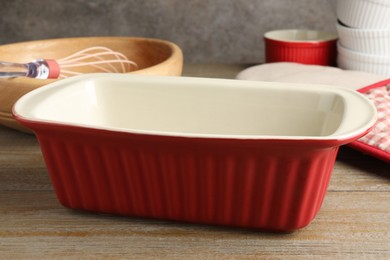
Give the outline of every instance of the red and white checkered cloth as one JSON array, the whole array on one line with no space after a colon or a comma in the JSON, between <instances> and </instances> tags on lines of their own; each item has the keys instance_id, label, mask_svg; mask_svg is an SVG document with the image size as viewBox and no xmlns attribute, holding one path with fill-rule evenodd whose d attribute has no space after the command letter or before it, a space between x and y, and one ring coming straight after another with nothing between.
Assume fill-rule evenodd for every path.
<instances>
[{"instance_id":1,"label":"red and white checkered cloth","mask_svg":"<svg viewBox=\"0 0 390 260\"><path fill-rule=\"evenodd\" d=\"M358 140L372 146L374 146L386 152L390 153L390 85L381 87L372 89L364 93L375 105L378 113L378 119L374 127L368 134Z\"/></svg>"},{"instance_id":2,"label":"red and white checkered cloth","mask_svg":"<svg viewBox=\"0 0 390 260\"><path fill-rule=\"evenodd\" d=\"M377 121L375 125L370 132L358 140L351 144L352 147L374 156L386 161L390 163L390 80L386 80L381 82L377 83L359 90L362 93L368 97L374 104L376 108L378 113L378 117Z\"/></svg>"}]
</instances>

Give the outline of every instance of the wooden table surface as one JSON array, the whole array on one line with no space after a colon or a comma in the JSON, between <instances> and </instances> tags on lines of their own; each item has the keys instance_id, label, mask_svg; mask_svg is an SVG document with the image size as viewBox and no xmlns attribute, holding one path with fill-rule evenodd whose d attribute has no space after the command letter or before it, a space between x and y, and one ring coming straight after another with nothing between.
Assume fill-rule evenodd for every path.
<instances>
[{"instance_id":1,"label":"wooden table surface","mask_svg":"<svg viewBox=\"0 0 390 260\"><path fill-rule=\"evenodd\" d=\"M182 259L221 259L242 258L247 259L270 258L287 258L302 259L306 258L357 259L361 258L382 259L390 259L390 165L355 151L347 147L341 147L333 172L332 178L322 208L312 223L303 229L287 234L269 233L253 230L187 224L137 218L100 215L76 211L64 208L57 201L46 170L36 138L32 135L25 134L0 126L0 259L15 259L89 258ZM233 65L205 65L185 65L184 75L231 78L244 67Z\"/></svg>"}]
</instances>

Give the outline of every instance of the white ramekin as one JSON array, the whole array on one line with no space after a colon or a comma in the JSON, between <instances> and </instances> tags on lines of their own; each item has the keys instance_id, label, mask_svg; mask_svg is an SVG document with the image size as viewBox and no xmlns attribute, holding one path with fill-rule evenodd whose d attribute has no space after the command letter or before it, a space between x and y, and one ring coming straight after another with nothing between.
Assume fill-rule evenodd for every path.
<instances>
[{"instance_id":1,"label":"white ramekin","mask_svg":"<svg viewBox=\"0 0 390 260\"><path fill-rule=\"evenodd\" d=\"M368 54L379 55L390 55L390 28L376 29L363 29L347 27L339 23L338 22L336 26L337 30L340 44L344 47L351 50Z\"/></svg>"},{"instance_id":2,"label":"white ramekin","mask_svg":"<svg viewBox=\"0 0 390 260\"><path fill-rule=\"evenodd\" d=\"M344 47L338 42L338 56L337 60L338 66L342 69L362 71L376 74L386 76L390 76L390 56L368 54L351 50Z\"/></svg>"},{"instance_id":3,"label":"white ramekin","mask_svg":"<svg viewBox=\"0 0 390 260\"><path fill-rule=\"evenodd\" d=\"M337 16L340 21L347 26L357 28L390 28L390 1L386 0L337 0Z\"/></svg>"}]
</instances>

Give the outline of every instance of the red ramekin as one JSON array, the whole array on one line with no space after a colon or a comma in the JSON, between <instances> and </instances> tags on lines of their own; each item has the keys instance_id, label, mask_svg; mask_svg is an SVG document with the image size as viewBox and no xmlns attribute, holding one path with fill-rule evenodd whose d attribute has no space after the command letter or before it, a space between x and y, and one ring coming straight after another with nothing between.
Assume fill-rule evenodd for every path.
<instances>
[{"instance_id":1,"label":"red ramekin","mask_svg":"<svg viewBox=\"0 0 390 260\"><path fill-rule=\"evenodd\" d=\"M271 31L264 34L265 46L265 55L266 63L277 62L295 62L299 63L329 66L336 66L337 48L337 37L334 33L310 30L298 30L292 29L290 30L281 30Z\"/></svg>"}]
</instances>

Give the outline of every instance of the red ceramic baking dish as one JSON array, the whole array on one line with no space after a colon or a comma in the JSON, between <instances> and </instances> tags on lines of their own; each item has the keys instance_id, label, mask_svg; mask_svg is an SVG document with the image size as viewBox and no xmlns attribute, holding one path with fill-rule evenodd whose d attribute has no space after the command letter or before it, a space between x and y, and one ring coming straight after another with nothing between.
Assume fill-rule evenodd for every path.
<instances>
[{"instance_id":1,"label":"red ceramic baking dish","mask_svg":"<svg viewBox=\"0 0 390 260\"><path fill-rule=\"evenodd\" d=\"M53 83L26 94L14 105L13 114L17 120L34 131L40 143L43 155L58 199L66 207L96 212L190 222L278 231L292 231L308 225L320 209L325 195L339 146L351 142L364 135L374 124L376 117L375 107L362 95L354 91L333 87L233 80L177 77L163 77L111 74L90 74L70 78Z\"/></svg>"}]
</instances>

